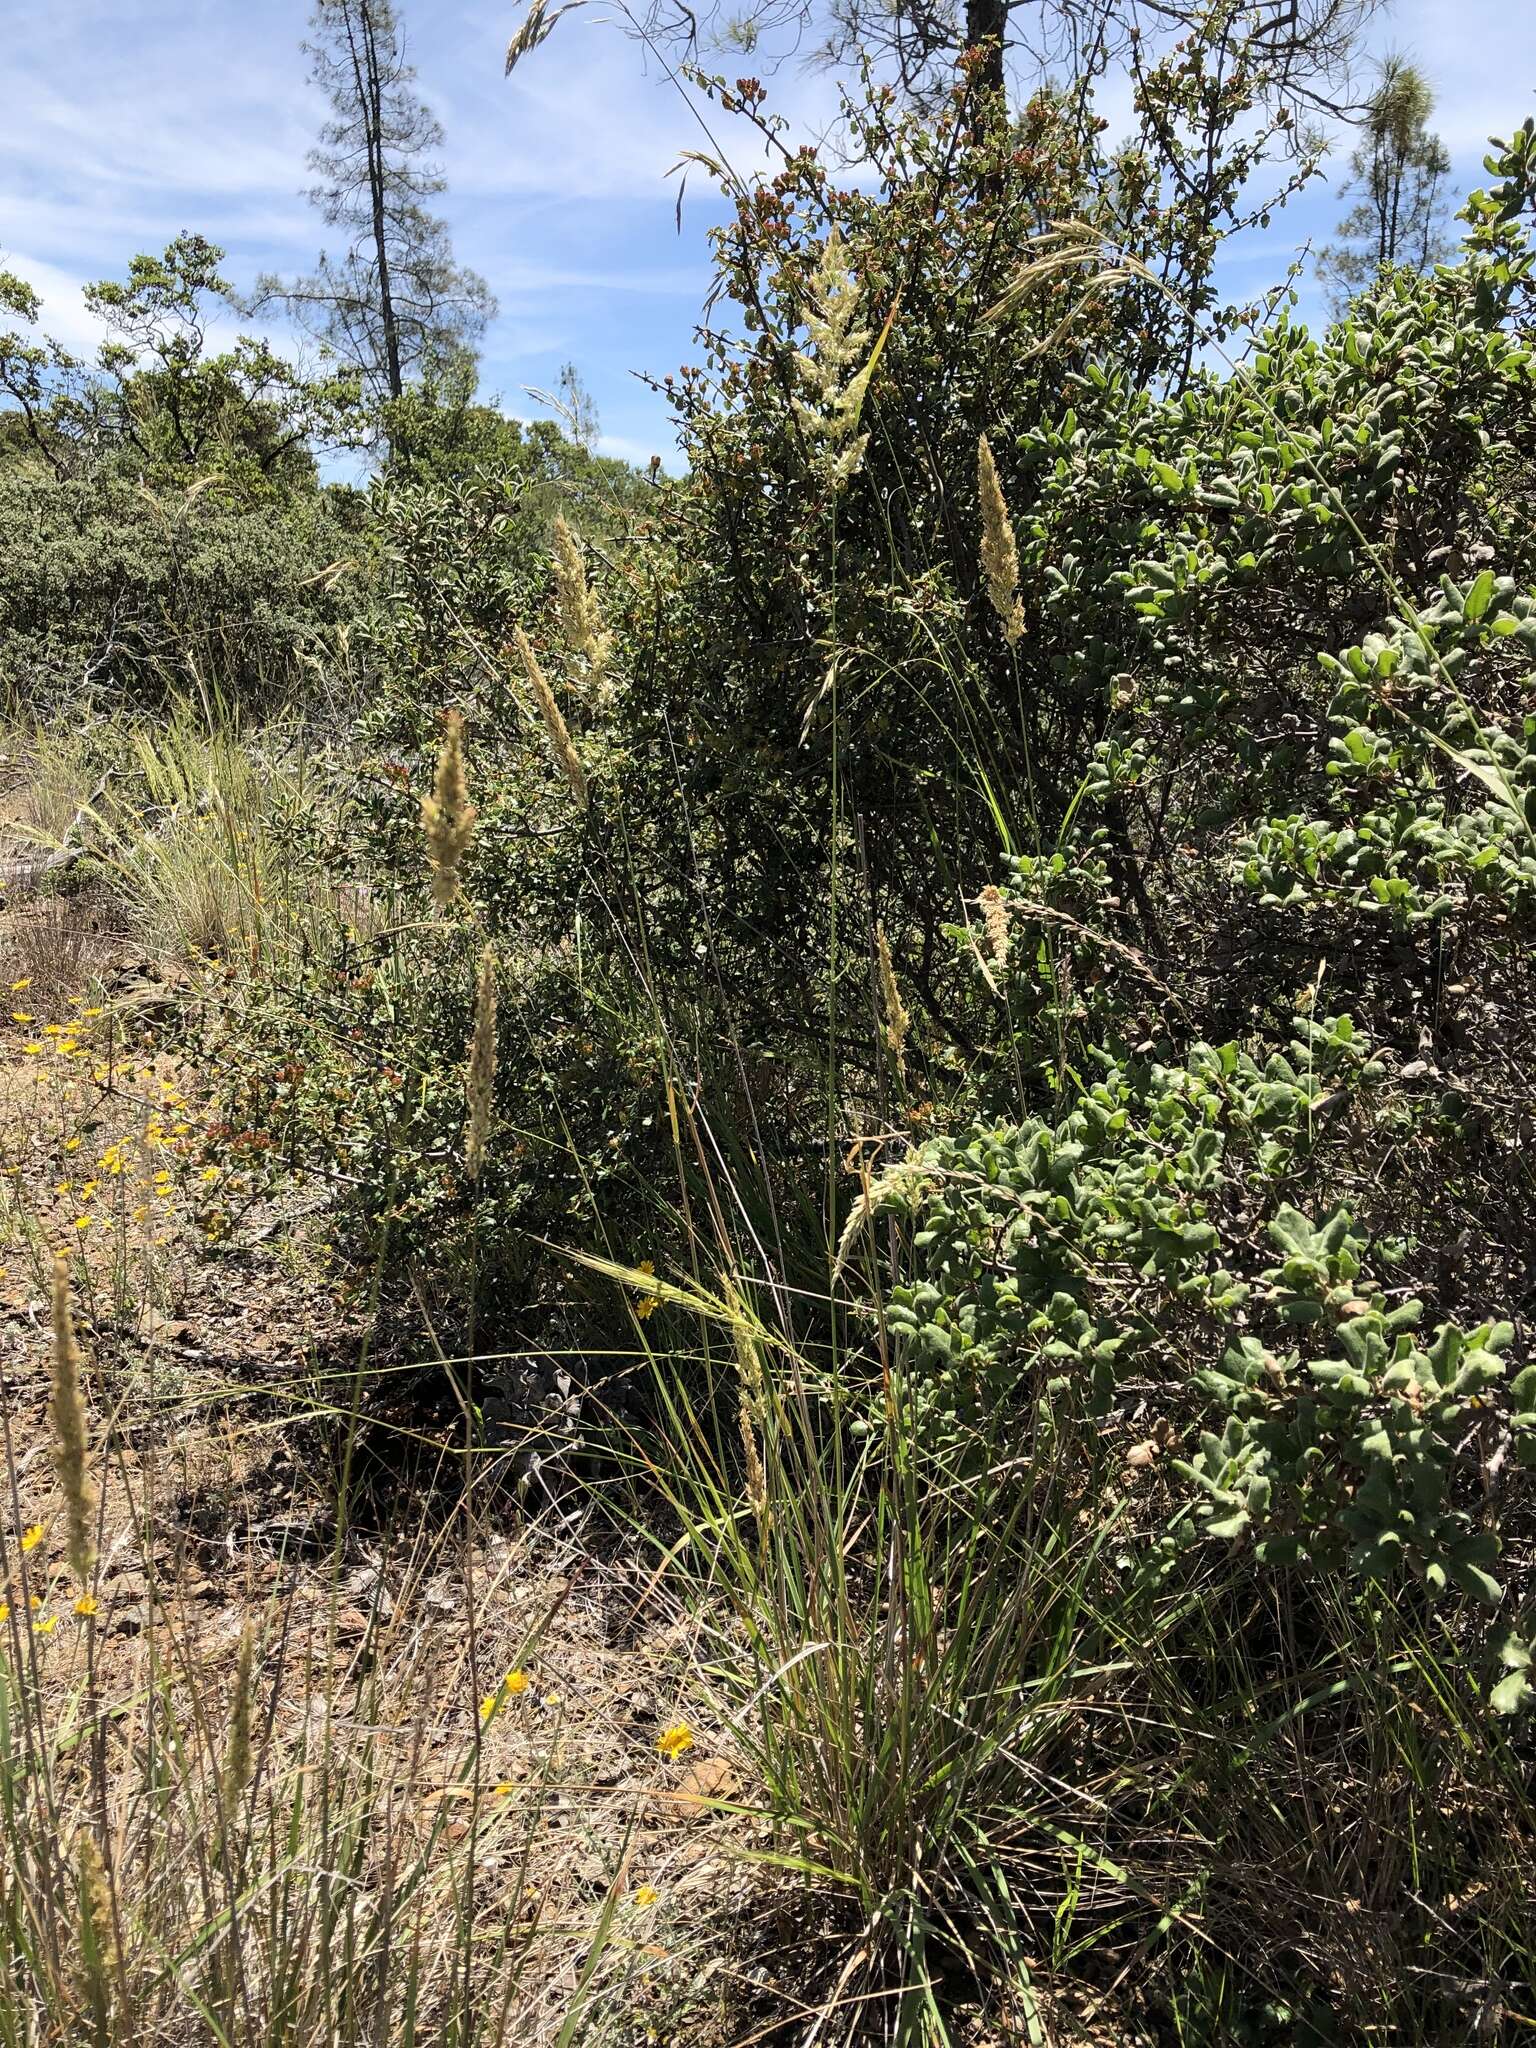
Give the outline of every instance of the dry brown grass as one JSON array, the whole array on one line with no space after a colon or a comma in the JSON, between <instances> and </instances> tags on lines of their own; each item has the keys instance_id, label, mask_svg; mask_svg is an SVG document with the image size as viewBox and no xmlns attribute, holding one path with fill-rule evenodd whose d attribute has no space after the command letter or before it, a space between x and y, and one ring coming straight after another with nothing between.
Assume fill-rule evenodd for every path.
<instances>
[{"instance_id":1,"label":"dry brown grass","mask_svg":"<svg viewBox=\"0 0 1536 2048\"><path fill-rule=\"evenodd\" d=\"M691 1755L663 1756L657 1738L680 1714L690 1666L688 1630L644 1573L579 1523L522 1523L493 1485L464 1490L462 1451L424 1448L406 1412L363 1426L352 1396L362 1316L315 1280L323 1220L275 1234L206 1229L212 1205L239 1210L227 1189L202 1180L197 1077L137 1042L142 1030L77 988L0 1038L0 1125L7 1245L0 1262L0 1811L0 1963L11 2001L0 2040L307 2042L598 2040L615 2014L668 2010L694 1969L674 1930L707 1921L735 1881L726 1853L741 1824L688 1791L694 1759L720 1752L701 1726ZM82 1614L49 1415L48 1259L69 1246L99 1552ZM135 1222L156 1171L169 1175L174 1197ZM375 1479L365 1499L346 1477L366 1458ZM126 1265L108 1206L122 1195ZM152 1117L169 1141L139 1156ZM0 914L0 935L14 947L16 911Z\"/></svg>"}]
</instances>

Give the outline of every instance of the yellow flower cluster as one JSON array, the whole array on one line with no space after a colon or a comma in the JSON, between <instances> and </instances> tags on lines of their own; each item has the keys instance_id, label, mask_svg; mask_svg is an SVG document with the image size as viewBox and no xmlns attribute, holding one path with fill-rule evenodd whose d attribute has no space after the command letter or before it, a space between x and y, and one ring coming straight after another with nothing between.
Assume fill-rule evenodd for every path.
<instances>
[{"instance_id":1,"label":"yellow flower cluster","mask_svg":"<svg viewBox=\"0 0 1536 2048\"><path fill-rule=\"evenodd\" d=\"M529 1680L525 1671L517 1666L506 1672L495 1691L481 1700L479 1712L481 1725L488 1725L504 1707L510 1698L525 1694L529 1687Z\"/></svg>"},{"instance_id":2,"label":"yellow flower cluster","mask_svg":"<svg viewBox=\"0 0 1536 2048\"><path fill-rule=\"evenodd\" d=\"M82 1006L79 997L71 999L70 1008L78 1014L68 1023L51 1022L41 1026L39 1034L24 1041L22 1049L27 1056L39 1058L51 1053L58 1058L88 1059L92 1057L91 1047L81 1042L84 1026L105 1014L101 1006ZM10 1021L20 1027L34 1026L37 1022L35 1014L19 1002L10 1012ZM32 986L31 977L22 977L10 983L10 994L20 996Z\"/></svg>"}]
</instances>

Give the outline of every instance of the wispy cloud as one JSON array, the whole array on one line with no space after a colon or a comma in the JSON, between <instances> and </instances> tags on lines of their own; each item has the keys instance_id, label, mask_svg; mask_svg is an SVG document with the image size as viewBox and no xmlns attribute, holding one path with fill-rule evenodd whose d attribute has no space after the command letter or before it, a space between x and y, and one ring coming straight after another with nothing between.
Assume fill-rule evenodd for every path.
<instances>
[{"instance_id":1,"label":"wispy cloud","mask_svg":"<svg viewBox=\"0 0 1536 2048\"><path fill-rule=\"evenodd\" d=\"M506 81L501 57L524 0L399 0L424 91L446 126L447 210L461 257L487 274L503 309L486 342L486 385L510 395L555 382L562 360L575 360L596 396L611 447L640 452L671 445L666 409L633 372L663 371L684 359L710 274L705 231L723 212L704 175L692 173L678 235L674 168L686 150L720 151L743 177L763 167L764 145L748 122L700 109L600 0L572 17ZM300 53L308 0L235 7L226 0L55 0L50 8L13 9L7 23L7 121L0 129L0 247L42 294L53 329L78 349L94 337L78 291L89 278L122 273L130 254L194 227L227 247L233 280L311 266L324 232L304 202L305 158L324 112ZM1475 181L1487 133L1509 129L1536 103L1536 11L1489 0L1402 0L1377 35L1416 56L1439 86L1438 125L1453 154L1458 191ZM1271 238L1245 237L1227 253L1234 289L1251 289L1308 238L1325 239L1338 211L1337 193L1321 188L1279 218ZM787 63L771 77L773 101L799 135L822 133L836 112L833 80ZM1105 110L1117 131L1127 115L1122 93Z\"/></svg>"}]
</instances>

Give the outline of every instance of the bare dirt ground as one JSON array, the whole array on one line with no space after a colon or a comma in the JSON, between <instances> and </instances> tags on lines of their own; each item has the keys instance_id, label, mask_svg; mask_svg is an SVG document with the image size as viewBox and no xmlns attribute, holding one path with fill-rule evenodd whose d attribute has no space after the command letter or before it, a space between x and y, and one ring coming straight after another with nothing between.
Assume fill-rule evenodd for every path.
<instances>
[{"instance_id":1,"label":"bare dirt ground","mask_svg":"<svg viewBox=\"0 0 1536 2048\"><path fill-rule=\"evenodd\" d=\"M78 1693L88 1623L74 1608L48 1428L51 1261L60 1249L71 1259L102 1505L94 1617L94 1686L124 1744L153 1672L174 1654L178 1685L222 1713L243 1630L255 1629L274 1736L297 1743L306 1719L383 1721L416 1832L436 1827L448 1851L474 1832L477 1870L508 1919L546 1929L530 1990L552 2029L566 2007L604 1902L620 1898L626 1942L646 1961L633 1994L638 2039L673 2038L664 2018L644 2022L651 1991L662 2016L675 1995L660 1988L694 1901L715 1908L735 1882L727 1847L747 1832L739 1767L693 1706L691 1753L666 1756L658 1739L684 1715L687 1624L656 1595L649 1569L620 1542L567 1515L525 1521L511 1497L487 1491L466 1510L456 1449L372 1427L351 1444L352 1508L338 1531L337 1486L349 1443L340 1422L367 1320L331 1267L322 1190L298 1188L280 1204L251 1197L236 1166L212 1163L204 1077L162 1045L156 1019L172 972L140 960L91 895L38 900L14 888L0 899L0 1579L46 1690L62 1701ZM724 1956L688 1961L692 2011ZM412 1451L394 1471L391 1444L409 1438Z\"/></svg>"}]
</instances>

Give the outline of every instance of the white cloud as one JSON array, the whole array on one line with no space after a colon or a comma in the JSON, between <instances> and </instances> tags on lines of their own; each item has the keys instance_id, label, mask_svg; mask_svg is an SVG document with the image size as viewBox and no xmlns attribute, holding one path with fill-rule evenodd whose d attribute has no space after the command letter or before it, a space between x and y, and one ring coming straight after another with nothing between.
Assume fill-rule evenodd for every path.
<instances>
[{"instance_id":1,"label":"white cloud","mask_svg":"<svg viewBox=\"0 0 1536 2048\"><path fill-rule=\"evenodd\" d=\"M681 238L673 221L678 182L667 175L686 150L719 148L743 177L763 168L766 149L749 123L691 103L600 0L572 15L505 80L502 54L526 0L399 0L424 91L446 126L447 211L461 257L486 273L503 306L486 346L486 380L491 389L553 383L563 359L580 365L616 447L670 446L666 408L629 373L670 368L691 354L691 331L710 278L704 228L721 217L721 202L697 168L689 175ZM44 294L52 327L78 346L94 337L77 295L86 278L122 274L129 256L193 227L226 246L230 277L244 285L260 270L308 269L325 235L304 201L305 158L324 112L299 51L309 0L53 0L48 7L8 10L6 123L0 127L0 250ZM1418 58L1439 88L1438 125L1454 155L1458 193L1477 179L1486 134L1511 128L1535 103L1536 11L1493 0L1403 0L1375 33ZM1331 230L1337 195L1322 189L1278 220L1270 238L1245 237L1227 253L1244 290L1281 271L1299 240ZM715 53L712 68L764 70L772 103L799 137L826 130L836 113L836 83L826 74ZM1123 132L1128 114L1122 82L1105 94L1112 133Z\"/></svg>"}]
</instances>

